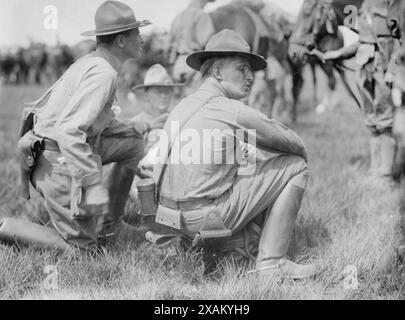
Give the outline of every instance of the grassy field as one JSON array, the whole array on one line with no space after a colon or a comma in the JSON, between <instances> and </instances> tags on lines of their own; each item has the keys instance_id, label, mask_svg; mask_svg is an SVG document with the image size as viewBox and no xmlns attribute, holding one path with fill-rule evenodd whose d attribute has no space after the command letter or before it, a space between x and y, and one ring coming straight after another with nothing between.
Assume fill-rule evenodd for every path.
<instances>
[{"instance_id":1,"label":"grassy field","mask_svg":"<svg viewBox=\"0 0 405 320\"><path fill-rule=\"evenodd\" d=\"M200 257L180 251L173 252L157 249L134 240L128 244L127 248L118 252L109 252L103 257L93 258L78 254L59 254L55 252L39 252L29 248L21 249L0 246L0 299L215 299L405 299L405 274L403 266L396 261L395 246L399 240L399 188L385 188L366 176L368 164L367 132L362 123L362 116L353 104L342 97L335 109L318 116L308 107L311 87L304 88L300 120L295 129L305 140L309 151L311 178L299 217L291 251L297 260L318 263L323 270L316 279L298 282L266 280L249 277L231 261L227 261L217 272L217 277L207 279L203 277ZM35 99L42 90L34 87L0 87L0 216L19 216L38 222L46 222L47 218L38 195L30 202L19 199L17 189L18 177L15 144L22 102ZM58 271L58 285L56 290L47 290L44 284L46 276L43 268L48 265L55 265ZM357 267L358 288L344 288L345 276L344 271L347 266Z\"/></svg>"}]
</instances>

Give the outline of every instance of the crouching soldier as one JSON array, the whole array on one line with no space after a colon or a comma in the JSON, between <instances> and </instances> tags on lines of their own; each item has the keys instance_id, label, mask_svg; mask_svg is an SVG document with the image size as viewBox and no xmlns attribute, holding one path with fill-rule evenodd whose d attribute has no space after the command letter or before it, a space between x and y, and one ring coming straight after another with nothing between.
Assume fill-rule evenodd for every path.
<instances>
[{"instance_id":1,"label":"crouching soldier","mask_svg":"<svg viewBox=\"0 0 405 320\"><path fill-rule=\"evenodd\" d=\"M123 231L125 225L122 221L125 206L136 169L144 153L143 135L146 131L162 127L165 119L144 123L129 121L120 121L115 119L112 107L116 94L117 74L125 61L130 58L138 58L141 53L143 43L138 29L151 23L147 21L137 21L131 8L122 2L107 1L98 8L95 16L96 30L84 33L85 36L97 36L97 47L96 51L80 59L68 69L50 90L35 104L33 111L35 115L32 133L43 141L31 179L33 186L43 197L53 226L64 241L71 245L86 249L94 248L102 241L110 243L109 239L113 240L115 235ZM108 188L103 185L102 164L115 163L108 180Z\"/></svg>"},{"instance_id":2,"label":"crouching soldier","mask_svg":"<svg viewBox=\"0 0 405 320\"><path fill-rule=\"evenodd\" d=\"M197 91L180 102L170 115L164 129L167 140L161 139L160 149L161 155L160 162L154 165L154 180L156 180L159 205L156 222L178 230L189 238L203 242L216 237L226 239L223 243L223 250L242 249L229 247L245 234L249 237L250 223L260 217L264 218L256 260L256 272L263 276L293 278L306 278L314 275L316 268L312 265L300 265L289 260L286 256L296 220L308 179L307 156L304 144L296 134L278 122L270 119L239 101L248 96L253 82L253 72L266 69L266 61L261 57L250 53L250 47L243 38L233 31L223 30L211 38L204 51L191 54L187 59L188 66L202 73L205 82ZM244 161L236 161L235 151L240 154L256 148L269 152L267 158L256 161L251 167L241 168ZM252 148L245 148L251 139L256 140L256 146L252 143Z\"/></svg>"}]
</instances>

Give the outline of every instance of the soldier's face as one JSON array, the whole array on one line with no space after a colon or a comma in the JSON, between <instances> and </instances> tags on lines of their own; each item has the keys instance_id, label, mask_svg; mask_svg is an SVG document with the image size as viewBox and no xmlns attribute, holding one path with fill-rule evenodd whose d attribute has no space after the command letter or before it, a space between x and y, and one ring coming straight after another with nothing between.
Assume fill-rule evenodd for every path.
<instances>
[{"instance_id":1,"label":"soldier's face","mask_svg":"<svg viewBox=\"0 0 405 320\"><path fill-rule=\"evenodd\" d=\"M139 32L139 29L133 29L127 37L126 36L125 52L129 59L130 58L139 58L142 56L143 50L143 40Z\"/></svg>"},{"instance_id":2,"label":"soldier's face","mask_svg":"<svg viewBox=\"0 0 405 320\"><path fill-rule=\"evenodd\" d=\"M151 87L145 92L145 96L148 102L150 103L151 107L160 113L165 113L169 111L170 111L174 101L174 89L170 87Z\"/></svg>"},{"instance_id":3,"label":"soldier's face","mask_svg":"<svg viewBox=\"0 0 405 320\"><path fill-rule=\"evenodd\" d=\"M225 60L220 70L220 81L222 85L226 91L229 98L239 100L244 98L248 96L252 87L253 81L253 74L251 66L248 60L241 58L237 57L233 57Z\"/></svg>"}]
</instances>

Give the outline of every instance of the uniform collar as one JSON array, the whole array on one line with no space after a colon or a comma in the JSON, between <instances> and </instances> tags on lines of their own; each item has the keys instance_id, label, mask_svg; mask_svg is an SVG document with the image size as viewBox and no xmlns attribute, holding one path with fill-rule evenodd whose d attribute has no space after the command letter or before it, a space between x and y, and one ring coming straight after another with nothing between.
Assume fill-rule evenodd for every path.
<instances>
[{"instance_id":1,"label":"uniform collar","mask_svg":"<svg viewBox=\"0 0 405 320\"><path fill-rule=\"evenodd\" d=\"M198 91L202 93L206 93L209 95L213 95L219 97L227 97L227 96L226 92L222 86L219 82L219 81L211 77L210 77L205 80L203 84Z\"/></svg>"},{"instance_id":2,"label":"uniform collar","mask_svg":"<svg viewBox=\"0 0 405 320\"><path fill-rule=\"evenodd\" d=\"M115 56L110 52L106 49L102 47L98 47L96 50L96 55L100 57L105 59L113 68L116 72L119 72L123 64L120 60L120 59Z\"/></svg>"}]
</instances>

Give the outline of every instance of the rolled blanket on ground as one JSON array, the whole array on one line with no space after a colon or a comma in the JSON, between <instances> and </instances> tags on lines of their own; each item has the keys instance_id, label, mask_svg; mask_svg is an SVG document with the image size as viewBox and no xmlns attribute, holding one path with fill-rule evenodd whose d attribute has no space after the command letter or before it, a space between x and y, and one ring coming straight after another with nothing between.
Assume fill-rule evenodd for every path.
<instances>
[{"instance_id":1,"label":"rolled blanket on ground","mask_svg":"<svg viewBox=\"0 0 405 320\"><path fill-rule=\"evenodd\" d=\"M55 230L25 220L13 218L5 218L0 221L0 243L11 245L17 245L30 246L36 248L45 248L67 250L73 250Z\"/></svg>"}]
</instances>

